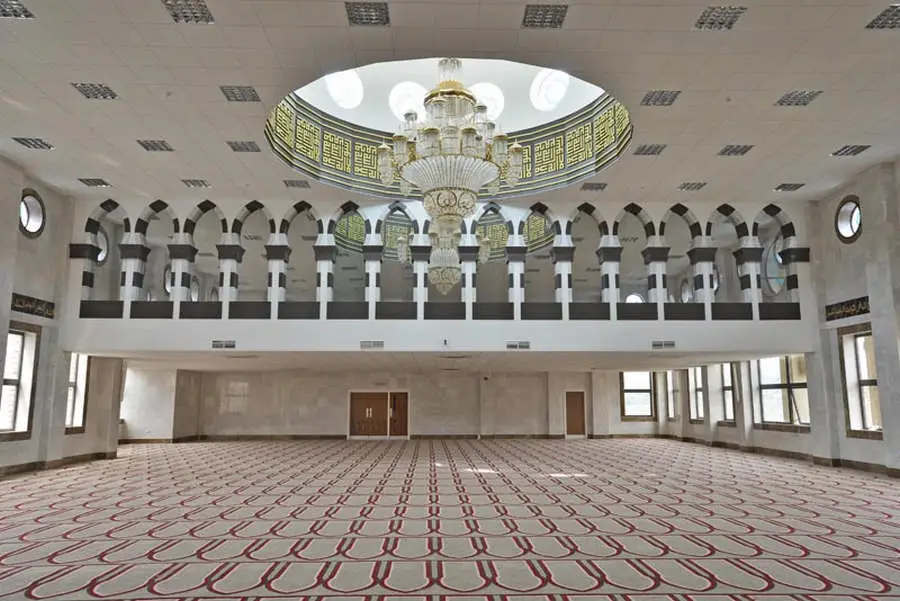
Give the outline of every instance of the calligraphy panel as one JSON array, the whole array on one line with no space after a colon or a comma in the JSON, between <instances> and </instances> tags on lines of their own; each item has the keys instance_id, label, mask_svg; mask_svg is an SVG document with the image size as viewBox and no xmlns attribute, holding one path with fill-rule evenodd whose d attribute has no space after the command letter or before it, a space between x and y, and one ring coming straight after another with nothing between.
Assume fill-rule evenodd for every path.
<instances>
[{"instance_id":1,"label":"calligraphy panel","mask_svg":"<svg viewBox=\"0 0 900 601\"><path fill-rule=\"evenodd\" d=\"M321 128L317 125L298 115L296 118L296 130L294 149L306 158L315 161L319 161L320 152Z\"/></svg>"},{"instance_id":2,"label":"calligraphy panel","mask_svg":"<svg viewBox=\"0 0 900 601\"><path fill-rule=\"evenodd\" d=\"M561 170L564 166L563 136L555 136L548 139L540 141L534 144L534 175L537 176L555 172Z\"/></svg>"},{"instance_id":3,"label":"calligraphy panel","mask_svg":"<svg viewBox=\"0 0 900 601\"><path fill-rule=\"evenodd\" d=\"M377 156L377 146L358 142L354 142L353 170L355 175L375 180L379 179Z\"/></svg>"},{"instance_id":4,"label":"calligraphy panel","mask_svg":"<svg viewBox=\"0 0 900 601\"><path fill-rule=\"evenodd\" d=\"M271 125L275 136L283 143L290 148L294 147L294 128L293 124L294 118L294 113L291 107L282 100L273 112L273 122Z\"/></svg>"},{"instance_id":5,"label":"calligraphy panel","mask_svg":"<svg viewBox=\"0 0 900 601\"><path fill-rule=\"evenodd\" d=\"M323 136L322 143L322 157L321 161L324 166L347 173L351 173L351 141L346 138L329 131L326 131Z\"/></svg>"},{"instance_id":6,"label":"calligraphy panel","mask_svg":"<svg viewBox=\"0 0 900 601\"><path fill-rule=\"evenodd\" d=\"M592 135L592 125L588 122L566 132L566 165L574 165L590 159L594 154Z\"/></svg>"}]
</instances>

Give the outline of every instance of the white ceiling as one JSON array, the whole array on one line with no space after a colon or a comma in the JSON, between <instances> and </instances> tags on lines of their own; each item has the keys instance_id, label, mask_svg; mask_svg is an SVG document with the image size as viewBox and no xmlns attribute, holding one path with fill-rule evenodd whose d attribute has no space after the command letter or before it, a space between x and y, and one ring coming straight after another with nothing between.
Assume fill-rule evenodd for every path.
<instances>
[{"instance_id":1,"label":"white ceiling","mask_svg":"<svg viewBox=\"0 0 900 601\"><path fill-rule=\"evenodd\" d=\"M505 99L505 106L497 122L504 132L511 132L541 125L566 116L583 107L603 94L603 88L571 77L566 94L555 109L547 111L537 110L530 101L530 90L533 80L543 68L504 60L476 59L463 59L463 84L470 87L483 82L492 83L500 88ZM363 85L364 97L362 104L354 109L343 109L331 98L323 77L296 90L296 94L320 110L352 123L393 133L400 124L390 109L388 98L393 87L402 82L414 82L431 91L436 85L439 58L393 61L364 66L355 70ZM426 115L419 114L420 120Z\"/></svg>"},{"instance_id":2,"label":"white ceiling","mask_svg":"<svg viewBox=\"0 0 900 601\"><path fill-rule=\"evenodd\" d=\"M226 140L254 140L264 147L262 132L266 114L283 96L324 74L375 62L451 55L510 60L564 70L609 91L631 111L635 128L634 144L657 143L669 145L660 157L626 155L594 179L610 183L598 200L620 207L629 202L802 200L817 198L869 166L900 155L900 31L871 31L864 26L890 3L883 0L742 0L748 9L731 31L695 31L692 26L710 0L582 0L572 1L562 30L522 29L523 0L463 1L391 0L391 27L349 27L343 1L207 0L216 25L175 24L159 0L21 0L37 17L33 20L0 19L0 154L23 166L36 177L75 197L164 199L179 205L203 200L346 198L346 193L315 185L312 190L287 190L281 180L297 176L270 153L232 153ZM69 83L98 82L110 85L120 98L113 101L87 101ZM825 91L809 107L775 107L782 94L799 88ZM228 103L219 85L253 85L263 100L259 103ZM683 91L672 107L641 107L641 97L655 88ZM57 147L53 152L30 151L10 140L12 136L43 137ZM856 158L831 158L830 153L844 144L870 144L873 148ZM172 153L145 153L136 139L166 139L176 150ZM744 158L716 157L725 144L756 144ZM88 189L76 180L80 177L103 177L113 184L112 189ZM213 184L210 190L187 190L181 178L203 178ZM704 180L710 184L694 194L677 193L679 183ZM800 192L781 194L771 191L780 182L806 182ZM555 195L597 200L596 194L564 191Z\"/></svg>"}]
</instances>

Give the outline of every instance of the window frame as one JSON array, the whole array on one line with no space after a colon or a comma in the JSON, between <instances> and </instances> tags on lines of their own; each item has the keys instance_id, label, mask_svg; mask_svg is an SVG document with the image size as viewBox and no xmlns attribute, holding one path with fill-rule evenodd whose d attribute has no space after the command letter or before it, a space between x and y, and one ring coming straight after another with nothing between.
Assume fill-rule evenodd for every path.
<instances>
[{"instance_id":1,"label":"window frame","mask_svg":"<svg viewBox=\"0 0 900 601\"><path fill-rule=\"evenodd\" d=\"M619 371L620 389L620 417L622 422L632 422L655 421L657 417L657 410L655 405L656 391L656 385L653 371L627 370L630 372L647 373L649 376L650 389L641 389L625 388L624 375L626 371ZM650 415L626 415L625 410L625 399L626 393L648 394L649 398Z\"/></svg>"},{"instance_id":2,"label":"window frame","mask_svg":"<svg viewBox=\"0 0 900 601\"><path fill-rule=\"evenodd\" d=\"M844 401L845 427L845 434L851 438L862 438L883 440L883 419L881 428L868 428L866 422L866 413L863 408L863 389L873 387L877 389L878 385L877 373L875 378L860 379L860 359L857 344L858 339L867 336L873 336L871 322L866 322L837 329L837 334L839 361ZM845 341L847 337L852 337L851 345L853 354L852 365L855 370L855 384L854 388L855 398L851 398L851 392L847 377L847 362L845 347ZM856 408L862 428L853 427L851 416L851 402L858 404Z\"/></svg>"},{"instance_id":3,"label":"window frame","mask_svg":"<svg viewBox=\"0 0 900 601\"><path fill-rule=\"evenodd\" d=\"M41 326L10 320L8 332L14 332L23 334L23 350L21 355L16 397L16 413L14 419L14 425L18 414L22 393L21 386L26 348L25 344L27 340L26 335L34 336L34 345L31 366L32 371L30 391L28 400L28 415L26 421L26 426L24 430L0 430L0 442L27 440L31 438L35 405L41 338Z\"/></svg>"},{"instance_id":4,"label":"window frame","mask_svg":"<svg viewBox=\"0 0 900 601\"><path fill-rule=\"evenodd\" d=\"M735 391L734 381L735 381L734 365L730 362L720 364L722 384L723 420L724 424L734 424L736 420ZM728 410L729 402L731 407L731 417L728 417ZM726 374L727 372L729 384L726 385Z\"/></svg>"},{"instance_id":5,"label":"window frame","mask_svg":"<svg viewBox=\"0 0 900 601\"><path fill-rule=\"evenodd\" d=\"M811 424L800 421L793 391L799 389L808 390L808 382L794 382L791 369L791 357L795 355L802 356L805 362L803 354L778 355L780 367L786 381L776 384L763 384L761 374L761 359L770 359L776 356L763 357L756 361L757 383L757 388L759 395L759 419L757 423L764 426L809 428ZM765 414L765 404L763 400L763 390L772 390L787 391L788 399L788 421L779 421L767 420Z\"/></svg>"},{"instance_id":6,"label":"window frame","mask_svg":"<svg viewBox=\"0 0 900 601\"><path fill-rule=\"evenodd\" d=\"M91 357L80 353L70 353L67 389L67 401L65 423L65 435L80 434L85 433L87 422L88 394ZM81 417L79 426L74 424L74 412L78 405L79 397L81 395ZM78 363L75 370L75 380L71 381L71 366L73 361ZM84 366L83 377L80 376L80 357L84 357ZM68 391L71 391L73 401L70 408L68 400ZM83 380L83 386L77 385ZM70 420L70 409L72 413L72 420Z\"/></svg>"},{"instance_id":7,"label":"window frame","mask_svg":"<svg viewBox=\"0 0 900 601\"><path fill-rule=\"evenodd\" d=\"M677 398L677 394L680 388L679 384L680 378L680 370L675 369L665 371L666 379L666 417L667 421L672 422L677 421L679 416Z\"/></svg>"},{"instance_id":8,"label":"window frame","mask_svg":"<svg viewBox=\"0 0 900 601\"><path fill-rule=\"evenodd\" d=\"M695 366L688 369L689 407L689 422L692 424L702 424L706 422L706 418L704 406L706 391L703 381L703 366ZM699 404L698 402L698 392L700 393Z\"/></svg>"}]
</instances>

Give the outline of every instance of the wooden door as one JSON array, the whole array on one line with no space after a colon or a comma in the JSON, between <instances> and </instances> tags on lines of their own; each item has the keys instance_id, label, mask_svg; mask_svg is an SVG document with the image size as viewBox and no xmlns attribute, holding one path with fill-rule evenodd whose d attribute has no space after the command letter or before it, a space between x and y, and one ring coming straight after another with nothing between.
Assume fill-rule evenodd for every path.
<instances>
[{"instance_id":1,"label":"wooden door","mask_svg":"<svg viewBox=\"0 0 900 601\"><path fill-rule=\"evenodd\" d=\"M403 392L401 393L390 393L390 399L389 414L390 418L389 423L389 436L408 436L408 393Z\"/></svg>"},{"instance_id":2,"label":"wooden door","mask_svg":"<svg viewBox=\"0 0 900 601\"><path fill-rule=\"evenodd\" d=\"M352 392L350 399L350 436L387 436L387 409L388 397L387 393Z\"/></svg>"},{"instance_id":3,"label":"wooden door","mask_svg":"<svg viewBox=\"0 0 900 601\"><path fill-rule=\"evenodd\" d=\"M576 392L570 391L566 393L566 435L586 435L585 427L584 392L580 391Z\"/></svg>"}]
</instances>

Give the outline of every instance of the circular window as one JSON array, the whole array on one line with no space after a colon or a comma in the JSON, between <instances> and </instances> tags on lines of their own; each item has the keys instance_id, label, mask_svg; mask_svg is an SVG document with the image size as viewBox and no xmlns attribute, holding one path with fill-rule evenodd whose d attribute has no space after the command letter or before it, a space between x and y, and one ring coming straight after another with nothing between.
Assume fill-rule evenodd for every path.
<instances>
[{"instance_id":1,"label":"circular window","mask_svg":"<svg viewBox=\"0 0 900 601\"><path fill-rule=\"evenodd\" d=\"M682 281L680 289L680 294L682 303L687 303L693 301L693 292L689 281L686 279Z\"/></svg>"},{"instance_id":2,"label":"circular window","mask_svg":"<svg viewBox=\"0 0 900 601\"><path fill-rule=\"evenodd\" d=\"M362 102L364 95L364 89L363 84L359 76L355 70L347 70L326 75L324 79L327 90L332 100L341 108L348 110L357 108Z\"/></svg>"},{"instance_id":3,"label":"circular window","mask_svg":"<svg viewBox=\"0 0 900 601\"><path fill-rule=\"evenodd\" d=\"M556 109L565 97L570 83L570 76L565 72L549 69L541 69L532 82L530 89L530 100L535 109L546 112Z\"/></svg>"},{"instance_id":4,"label":"circular window","mask_svg":"<svg viewBox=\"0 0 900 601\"><path fill-rule=\"evenodd\" d=\"M171 294L172 290L172 278L171 265L167 265L164 270L163 277L163 283L164 289L167 294Z\"/></svg>"},{"instance_id":5,"label":"circular window","mask_svg":"<svg viewBox=\"0 0 900 601\"><path fill-rule=\"evenodd\" d=\"M109 240L106 232L101 226L97 232L96 237L99 250L96 258L96 262L101 265L105 263L109 254Z\"/></svg>"},{"instance_id":6,"label":"circular window","mask_svg":"<svg viewBox=\"0 0 900 601\"><path fill-rule=\"evenodd\" d=\"M41 234L45 224L45 208L41 198L33 191L27 190L23 192L20 202L19 212L20 220L20 231L25 235L29 237L36 237Z\"/></svg>"},{"instance_id":7,"label":"circular window","mask_svg":"<svg viewBox=\"0 0 900 601\"><path fill-rule=\"evenodd\" d=\"M425 117L424 99L427 93L426 88L420 84L414 82L406 81L398 84L394 86L389 95L388 102L390 108L395 117L400 121L404 121L406 113L411 110L416 111L419 121Z\"/></svg>"},{"instance_id":8,"label":"circular window","mask_svg":"<svg viewBox=\"0 0 900 601\"><path fill-rule=\"evenodd\" d=\"M487 108L487 114L488 118L495 121L501 114L505 106L505 99L502 91L497 85L488 82L476 83L470 87L470 91L474 94L479 102L484 104Z\"/></svg>"},{"instance_id":9,"label":"circular window","mask_svg":"<svg viewBox=\"0 0 900 601\"><path fill-rule=\"evenodd\" d=\"M200 285L199 280L195 277L191 278L190 291L190 297L192 302L196 302L199 300L200 290Z\"/></svg>"},{"instance_id":10,"label":"circular window","mask_svg":"<svg viewBox=\"0 0 900 601\"><path fill-rule=\"evenodd\" d=\"M835 226L836 232L840 240L846 243L854 242L861 235L861 211L859 200L856 196L849 196L841 202L836 212L835 219Z\"/></svg>"},{"instance_id":11,"label":"circular window","mask_svg":"<svg viewBox=\"0 0 900 601\"><path fill-rule=\"evenodd\" d=\"M786 271L782 263L782 259L780 253L783 248L783 238L779 235L767 246L764 252L763 263L763 275L766 283L766 287L771 295L776 295L780 293L785 286Z\"/></svg>"},{"instance_id":12,"label":"circular window","mask_svg":"<svg viewBox=\"0 0 900 601\"><path fill-rule=\"evenodd\" d=\"M644 297L638 293L632 293L627 295L625 299L625 303L644 303L645 301Z\"/></svg>"}]
</instances>

